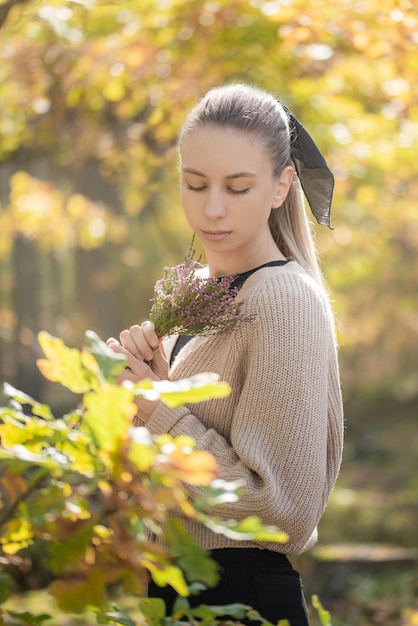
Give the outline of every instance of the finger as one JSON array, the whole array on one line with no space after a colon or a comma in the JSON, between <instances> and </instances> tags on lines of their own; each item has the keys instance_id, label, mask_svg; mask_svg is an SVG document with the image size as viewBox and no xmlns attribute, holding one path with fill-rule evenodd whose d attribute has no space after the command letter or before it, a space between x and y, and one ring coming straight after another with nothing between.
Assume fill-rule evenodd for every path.
<instances>
[{"instance_id":1,"label":"finger","mask_svg":"<svg viewBox=\"0 0 418 626\"><path fill-rule=\"evenodd\" d=\"M144 324L131 326L129 330L129 340L134 343L136 347L136 353L141 355L144 360L150 361L153 357L153 347L158 345L158 338L156 342L153 337L155 334L152 327L152 332L150 333L146 322L142 323Z\"/></svg>"},{"instance_id":2,"label":"finger","mask_svg":"<svg viewBox=\"0 0 418 626\"><path fill-rule=\"evenodd\" d=\"M130 352L126 350L122 347L120 343L115 340L116 341L110 342L109 341L108 346L111 350L117 354L125 357L126 361L125 369L129 369L130 367L129 361L129 357L133 358Z\"/></svg>"},{"instance_id":3,"label":"finger","mask_svg":"<svg viewBox=\"0 0 418 626\"><path fill-rule=\"evenodd\" d=\"M169 375L169 370L168 361L165 353L164 346L161 339L158 348L154 350L152 362L150 364L152 369L159 378L164 380L168 379Z\"/></svg>"},{"instance_id":4,"label":"finger","mask_svg":"<svg viewBox=\"0 0 418 626\"><path fill-rule=\"evenodd\" d=\"M120 343L115 339L113 338L109 338L106 342L107 346L115 352L119 352L120 351L122 347Z\"/></svg>"},{"instance_id":5,"label":"finger","mask_svg":"<svg viewBox=\"0 0 418 626\"><path fill-rule=\"evenodd\" d=\"M142 351L144 349L143 342L138 339L140 338L133 336L139 334L133 331L137 327L133 326L128 330L123 330L119 335L121 343L124 349L125 349L136 358L137 358L143 361L144 359L144 355ZM138 325L137 328L141 328ZM145 351L148 349L145 347Z\"/></svg>"},{"instance_id":6,"label":"finger","mask_svg":"<svg viewBox=\"0 0 418 626\"><path fill-rule=\"evenodd\" d=\"M151 321L147 320L141 324L141 327L144 337L149 345L153 350L157 349L159 347L160 341L155 331L154 325Z\"/></svg>"}]
</instances>

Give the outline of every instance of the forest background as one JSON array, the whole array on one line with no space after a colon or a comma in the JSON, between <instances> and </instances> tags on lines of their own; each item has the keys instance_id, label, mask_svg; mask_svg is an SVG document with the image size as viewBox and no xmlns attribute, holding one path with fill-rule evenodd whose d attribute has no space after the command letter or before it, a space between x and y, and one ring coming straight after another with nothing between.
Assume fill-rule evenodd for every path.
<instances>
[{"instance_id":1,"label":"forest background","mask_svg":"<svg viewBox=\"0 0 418 626\"><path fill-rule=\"evenodd\" d=\"M178 198L176 136L188 110L210 87L233 81L250 82L275 93L307 127L326 156L336 180L331 230L315 225L315 235L337 318L347 429L345 456L340 479L322 524L320 550L335 547L322 558L363 565L342 577L336 595L345 587L346 612L357 601L370 602L371 620L398 620L402 607L416 601L417 496L418 332L418 181L417 170L418 106L418 20L415 2L408 0L228 0L132 0L113 2L98 0L10 0L0 3L0 379L63 411L75 400L40 376L35 363L41 352L36 337L41 328L79 348L87 328L106 338L147 317L155 281L161 276L163 266L181 262L190 245L191 235L183 217ZM372 604L379 588L367 578L370 562L386 562L382 572L387 606Z\"/></svg>"}]
</instances>

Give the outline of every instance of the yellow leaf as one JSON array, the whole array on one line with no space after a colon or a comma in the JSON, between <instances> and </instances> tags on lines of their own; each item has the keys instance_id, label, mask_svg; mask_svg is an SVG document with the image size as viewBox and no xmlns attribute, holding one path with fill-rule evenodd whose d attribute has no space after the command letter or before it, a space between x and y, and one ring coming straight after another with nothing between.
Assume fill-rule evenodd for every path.
<instances>
[{"instance_id":1,"label":"yellow leaf","mask_svg":"<svg viewBox=\"0 0 418 626\"><path fill-rule=\"evenodd\" d=\"M101 375L101 371L99 365L96 360L94 356L89 352L84 349L81 353L81 362L85 369L89 371L93 374L95 379L100 379Z\"/></svg>"},{"instance_id":2,"label":"yellow leaf","mask_svg":"<svg viewBox=\"0 0 418 626\"><path fill-rule=\"evenodd\" d=\"M154 461L155 457L155 450L146 445L133 443L128 455L130 460L135 464L139 471L144 472L148 471L151 467Z\"/></svg>"},{"instance_id":3,"label":"yellow leaf","mask_svg":"<svg viewBox=\"0 0 418 626\"><path fill-rule=\"evenodd\" d=\"M33 536L32 527L26 519L16 519L11 520L8 524L6 524L3 530L3 535L0 539L0 544L3 551L7 554L14 554L20 550L32 544L33 540Z\"/></svg>"},{"instance_id":4,"label":"yellow leaf","mask_svg":"<svg viewBox=\"0 0 418 626\"><path fill-rule=\"evenodd\" d=\"M137 411L136 406L132 400L132 392L123 386L113 385L99 388L97 391L88 393L84 397L84 402L86 409L84 416L85 421L91 430L99 447L108 452L114 451L120 444L120 439L127 435L128 428L131 424L133 418Z\"/></svg>"},{"instance_id":5,"label":"yellow leaf","mask_svg":"<svg viewBox=\"0 0 418 626\"><path fill-rule=\"evenodd\" d=\"M217 464L215 459L209 452L197 450L185 453L182 448L176 448L162 456L161 463L163 464L168 475L193 485L207 485L216 478L218 470Z\"/></svg>"},{"instance_id":6,"label":"yellow leaf","mask_svg":"<svg viewBox=\"0 0 418 626\"><path fill-rule=\"evenodd\" d=\"M179 595L185 596L189 595L188 587L184 578L182 571L178 568L174 566L169 565L160 570L153 567L148 567L155 583L160 586L165 586L168 584L174 588Z\"/></svg>"},{"instance_id":7,"label":"yellow leaf","mask_svg":"<svg viewBox=\"0 0 418 626\"><path fill-rule=\"evenodd\" d=\"M83 393L87 391L91 388L87 374L82 364L80 352L75 349L68 348L61 339L53 337L44 331L41 331L38 336L39 342L47 359L38 359L37 364L42 374L49 380L53 382L58 382L75 393Z\"/></svg>"}]
</instances>

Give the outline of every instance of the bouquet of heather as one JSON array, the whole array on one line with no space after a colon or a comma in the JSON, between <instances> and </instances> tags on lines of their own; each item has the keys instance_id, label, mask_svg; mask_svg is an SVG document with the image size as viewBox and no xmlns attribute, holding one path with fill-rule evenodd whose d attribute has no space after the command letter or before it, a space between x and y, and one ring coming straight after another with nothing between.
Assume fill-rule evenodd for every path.
<instances>
[{"instance_id":1,"label":"bouquet of heather","mask_svg":"<svg viewBox=\"0 0 418 626\"><path fill-rule=\"evenodd\" d=\"M149 317L154 324L155 330L158 337L175 334L192 335L210 335L232 330L238 322L250 319L249 317L240 313L241 302L235 300L239 289L231 287L234 276L218 277L204 277L198 274L202 267L195 259L192 251L185 258L184 262L174 267L165 267L163 278L155 283L153 302Z\"/></svg>"}]
</instances>

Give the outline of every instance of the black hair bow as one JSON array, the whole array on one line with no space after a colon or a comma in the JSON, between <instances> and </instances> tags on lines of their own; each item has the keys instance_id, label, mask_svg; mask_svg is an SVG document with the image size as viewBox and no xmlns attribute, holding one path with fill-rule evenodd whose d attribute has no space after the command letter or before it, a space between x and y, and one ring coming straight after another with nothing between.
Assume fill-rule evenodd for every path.
<instances>
[{"instance_id":1,"label":"black hair bow","mask_svg":"<svg viewBox=\"0 0 418 626\"><path fill-rule=\"evenodd\" d=\"M280 102L289 117L291 137L291 156L303 190L313 214L319 224L325 225L331 228L330 216L332 199L334 186L334 177L325 160L322 154L310 135L303 126L293 115L285 105Z\"/></svg>"}]
</instances>

